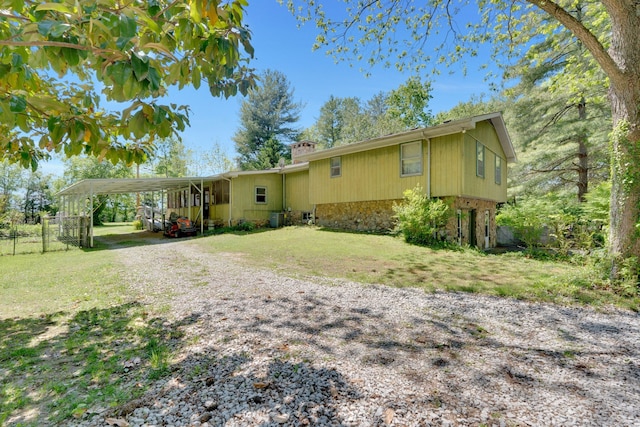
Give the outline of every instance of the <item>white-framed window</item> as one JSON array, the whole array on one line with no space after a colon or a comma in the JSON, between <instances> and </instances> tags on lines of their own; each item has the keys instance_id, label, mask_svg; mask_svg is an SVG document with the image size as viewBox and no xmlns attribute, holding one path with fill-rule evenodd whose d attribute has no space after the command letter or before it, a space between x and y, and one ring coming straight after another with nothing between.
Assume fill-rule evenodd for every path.
<instances>
[{"instance_id":1,"label":"white-framed window","mask_svg":"<svg viewBox=\"0 0 640 427\"><path fill-rule=\"evenodd\" d=\"M485 147L481 142L476 142L476 176L484 178L485 176Z\"/></svg>"},{"instance_id":2,"label":"white-framed window","mask_svg":"<svg viewBox=\"0 0 640 427\"><path fill-rule=\"evenodd\" d=\"M422 141L417 141L415 142L408 143L400 145L400 160L401 176L410 176L422 174Z\"/></svg>"},{"instance_id":3,"label":"white-framed window","mask_svg":"<svg viewBox=\"0 0 640 427\"><path fill-rule=\"evenodd\" d=\"M258 204L266 204L267 202L267 189L266 187L256 186L255 189L255 203Z\"/></svg>"},{"instance_id":4,"label":"white-framed window","mask_svg":"<svg viewBox=\"0 0 640 427\"><path fill-rule=\"evenodd\" d=\"M501 185L502 181L502 158L497 155L496 154L495 163L495 182L496 184Z\"/></svg>"},{"instance_id":5,"label":"white-framed window","mask_svg":"<svg viewBox=\"0 0 640 427\"><path fill-rule=\"evenodd\" d=\"M341 175L341 157L334 157L330 158L330 177L340 177Z\"/></svg>"}]
</instances>

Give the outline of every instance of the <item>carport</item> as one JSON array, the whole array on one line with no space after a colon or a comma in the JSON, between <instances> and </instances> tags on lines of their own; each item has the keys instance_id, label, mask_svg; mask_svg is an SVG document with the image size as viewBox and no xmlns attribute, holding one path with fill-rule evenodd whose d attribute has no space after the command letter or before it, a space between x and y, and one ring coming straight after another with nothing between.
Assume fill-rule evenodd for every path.
<instances>
[{"instance_id":1,"label":"carport","mask_svg":"<svg viewBox=\"0 0 640 427\"><path fill-rule=\"evenodd\" d=\"M200 200L202 200L202 191L205 181L212 178L192 177L186 178L146 178L124 179L86 179L78 182L60 191L57 195L60 199L60 206L59 215L63 221L66 217L82 216L87 217L88 225L87 245L93 248L93 228L94 196L99 195L129 194L136 193L161 193L160 200L164 201L166 191L189 189L189 192L195 191L200 192ZM203 209L203 203L199 204L200 232L204 232ZM191 197L189 197L189 218L191 221Z\"/></svg>"}]
</instances>

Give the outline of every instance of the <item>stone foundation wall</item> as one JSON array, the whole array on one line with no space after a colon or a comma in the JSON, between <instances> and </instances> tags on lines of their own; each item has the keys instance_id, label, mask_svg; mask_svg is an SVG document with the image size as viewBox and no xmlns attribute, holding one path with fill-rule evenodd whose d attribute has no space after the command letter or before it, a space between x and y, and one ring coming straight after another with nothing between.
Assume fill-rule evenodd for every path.
<instances>
[{"instance_id":1,"label":"stone foundation wall","mask_svg":"<svg viewBox=\"0 0 640 427\"><path fill-rule=\"evenodd\" d=\"M395 202L400 204L401 200L381 200L379 201L370 201L326 204L316 205L316 224L329 228L356 231L388 232L394 228L392 205ZM496 213L496 202L467 198L453 198L453 214L446 227L446 239L454 243L460 241L463 245L472 243L471 232L475 237L475 245L480 248L485 248L485 212L489 210L489 247L495 247L497 243L497 235L495 219ZM458 209L461 215L461 239L458 238ZM474 230L470 230L472 215L475 215L475 225ZM293 224L299 221L301 217L293 216L290 219Z\"/></svg>"},{"instance_id":2,"label":"stone foundation wall","mask_svg":"<svg viewBox=\"0 0 640 427\"><path fill-rule=\"evenodd\" d=\"M457 211L460 210L461 214L462 225L461 229L462 235L460 240L462 244L472 244L471 232L475 234L475 245L480 248L485 248L485 212L489 211L489 243L488 248L497 247L496 207L496 203L491 201L461 197L455 198L453 204L454 216L450 220L446 227L447 237L451 242L458 242L458 218ZM470 223L472 219L472 215L475 215L475 225L474 230L470 230Z\"/></svg>"},{"instance_id":3,"label":"stone foundation wall","mask_svg":"<svg viewBox=\"0 0 640 427\"><path fill-rule=\"evenodd\" d=\"M329 228L357 231L387 232L394 228L392 217L393 213L392 208L394 200L381 200L377 201L371 201L353 202L316 205L316 224ZM394 202L400 202L399 199Z\"/></svg>"}]
</instances>

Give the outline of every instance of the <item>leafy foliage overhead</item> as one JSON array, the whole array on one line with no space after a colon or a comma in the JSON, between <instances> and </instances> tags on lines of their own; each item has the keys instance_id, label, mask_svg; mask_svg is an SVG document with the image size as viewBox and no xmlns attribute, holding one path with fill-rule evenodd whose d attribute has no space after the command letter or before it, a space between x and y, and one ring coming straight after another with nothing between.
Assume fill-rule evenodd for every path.
<instances>
[{"instance_id":1,"label":"leafy foliage overhead","mask_svg":"<svg viewBox=\"0 0 640 427\"><path fill-rule=\"evenodd\" d=\"M141 163L152 150L154 137L167 138L188 126L188 108L174 104L164 105L158 101L172 85L182 89L186 84L198 88L207 82L212 95L229 97L240 93L246 94L256 78L247 63L253 55L249 31L241 24L247 0L197 0L179 1L159 0L119 2L115 0L41 2L29 0L1 0L0 9L0 157L34 169L53 152L69 156L87 154L116 163L120 161ZM102 98L112 101L109 112L99 106Z\"/></svg>"}]
</instances>

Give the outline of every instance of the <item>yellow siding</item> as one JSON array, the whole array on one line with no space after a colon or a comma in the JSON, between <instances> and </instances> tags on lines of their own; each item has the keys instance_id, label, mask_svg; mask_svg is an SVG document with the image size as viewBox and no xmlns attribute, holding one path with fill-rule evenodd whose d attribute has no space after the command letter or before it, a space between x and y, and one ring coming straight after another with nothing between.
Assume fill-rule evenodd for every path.
<instances>
[{"instance_id":1,"label":"yellow siding","mask_svg":"<svg viewBox=\"0 0 640 427\"><path fill-rule=\"evenodd\" d=\"M249 221L262 221L269 220L271 212L282 210L282 175L271 173L260 174L242 175L232 179L231 188L232 220L234 222L243 219ZM267 191L267 204L260 204L255 202L255 188L258 187L266 187Z\"/></svg>"},{"instance_id":2,"label":"yellow siding","mask_svg":"<svg viewBox=\"0 0 640 427\"><path fill-rule=\"evenodd\" d=\"M463 160L462 139L461 134L455 134L431 139L431 196L436 197L458 196L461 192L462 184L462 168Z\"/></svg>"},{"instance_id":3,"label":"yellow siding","mask_svg":"<svg viewBox=\"0 0 640 427\"><path fill-rule=\"evenodd\" d=\"M229 217L229 204L220 204L218 205L212 205L210 208L210 218L221 222L225 225L228 225Z\"/></svg>"},{"instance_id":4,"label":"yellow siding","mask_svg":"<svg viewBox=\"0 0 640 427\"><path fill-rule=\"evenodd\" d=\"M311 162L309 169L309 200L311 204L317 204L351 202L370 200L378 200L401 199L404 190L412 188L419 184L426 189L426 144L424 141L422 145L423 169L422 174L408 177L400 177L400 146L396 145L368 151L341 156L342 161L340 177L330 178L330 158Z\"/></svg>"},{"instance_id":5,"label":"yellow siding","mask_svg":"<svg viewBox=\"0 0 640 427\"><path fill-rule=\"evenodd\" d=\"M309 202L309 176L308 171L302 171L300 172L285 174L285 183L286 187L285 200L285 207L294 211L312 211L312 206Z\"/></svg>"},{"instance_id":6,"label":"yellow siding","mask_svg":"<svg viewBox=\"0 0 640 427\"><path fill-rule=\"evenodd\" d=\"M498 202L506 202L507 196L507 164L505 155L500 144L496 133L492 125L487 122L480 122L475 129L468 131L464 136L464 164L463 183L462 190L460 195L477 198L497 201ZM477 140L485 146L485 171L484 178L476 176L476 144ZM500 186L495 183L495 157L499 155L502 159L502 178Z\"/></svg>"}]
</instances>

